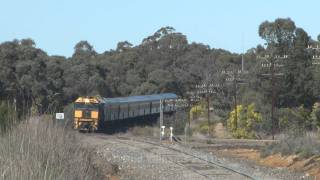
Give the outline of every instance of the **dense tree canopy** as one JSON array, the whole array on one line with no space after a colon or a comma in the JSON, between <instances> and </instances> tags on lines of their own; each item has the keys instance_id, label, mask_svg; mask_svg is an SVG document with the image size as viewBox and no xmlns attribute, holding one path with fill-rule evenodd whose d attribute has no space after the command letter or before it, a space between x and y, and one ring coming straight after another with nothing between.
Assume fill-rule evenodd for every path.
<instances>
[{"instance_id":1,"label":"dense tree canopy","mask_svg":"<svg viewBox=\"0 0 320 180\"><path fill-rule=\"evenodd\" d=\"M258 33L267 43L250 49L244 54L237 54L221 49L214 49L200 43L189 42L186 36L171 27L164 27L142 40L141 44L133 45L127 41L119 42L114 50L109 50L100 54L95 51L93 45L86 41L80 41L75 45L73 55L69 58L61 56L48 56L45 52L38 48L33 40L27 39L8 41L0 44L0 100L15 104L20 114L33 110L39 113L58 111L79 96L100 95L104 97L109 97L148 94L164 92L174 92L181 96L186 96L186 92L194 89L195 85L201 83L218 83L223 85L218 93L211 95L213 105L217 111L231 112L232 108L234 89L225 81L227 76L222 74L222 70L241 70L241 56L245 59L244 68L249 74L245 77L246 85L239 85L236 92L239 96L239 104L245 104L256 103L256 110L266 114L266 105L270 103L270 82L260 77L262 72L261 65L257 57L268 54L279 55L287 54L289 59L284 62L284 75L281 80L277 80L277 89L279 97L276 107L293 107L304 105L311 108L313 103L317 100L319 89L314 83L320 81L320 74L312 64L312 54L306 47L312 42L319 42L316 40L312 40L302 28L297 27L292 20L279 18L273 22L265 21L259 27Z\"/></svg>"}]
</instances>

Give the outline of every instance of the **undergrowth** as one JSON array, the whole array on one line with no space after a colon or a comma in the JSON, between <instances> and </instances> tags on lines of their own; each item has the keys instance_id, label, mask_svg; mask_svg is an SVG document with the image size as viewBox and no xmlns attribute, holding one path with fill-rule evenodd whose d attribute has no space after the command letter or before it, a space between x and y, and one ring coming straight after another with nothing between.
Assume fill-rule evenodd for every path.
<instances>
[{"instance_id":1,"label":"undergrowth","mask_svg":"<svg viewBox=\"0 0 320 180\"><path fill-rule=\"evenodd\" d=\"M0 179L7 179L11 180L22 179L77 179L101 179L99 172L92 164L92 153L89 149L79 145L77 136L74 132L70 132L54 124L51 120L42 118L31 118L30 120L22 122L0 136Z\"/></svg>"},{"instance_id":2,"label":"undergrowth","mask_svg":"<svg viewBox=\"0 0 320 180\"><path fill-rule=\"evenodd\" d=\"M320 155L320 143L317 139L317 138L310 135L303 135L305 136L297 137L293 137L287 136L281 139L279 142L270 144L262 149L261 154L262 157L266 157L266 156L279 153L282 155L297 155L302 158L307 158L316 155Z\"/></svg>"}]
</instances>

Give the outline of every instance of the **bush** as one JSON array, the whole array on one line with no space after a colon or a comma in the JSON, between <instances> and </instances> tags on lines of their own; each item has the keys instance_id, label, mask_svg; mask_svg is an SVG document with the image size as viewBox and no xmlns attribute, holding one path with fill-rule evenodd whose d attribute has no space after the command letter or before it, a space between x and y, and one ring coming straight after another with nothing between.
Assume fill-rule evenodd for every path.
<instances>
[{"instance_id":1,"label":"bush","mask_svg":"<svg viewBox=\"0 0 320 180\"><path fill-rule=\"evenodd\" d=\"M9 104L2 102L0 102L0 132L6 132L17 120L17 116L13 106Z\"/></svg>"},{"instance_id":2,"label":"bush","mask_svg":"<svg viewBox=\"0 0 320 180\"><path fill-rule=\"evenodd\" d=\"M199 132L202 134L208 134L208 132L209 128L208 123L202 123L201 125L200 123Z\"/></svg>"},{"instance_id":3,"label":"bush","mask_svg":"<svg viewBox=\"0 0 320 180\"><path fill-rule=\"evenodd\" d=\"M210 126L210 130L209 127L208 123L209 122L205 121L200 124L198 129L197 130L202 134L207 135L208 133L209 130L209 134L212 135L214 134L214 123L211 123Z\"/></svg>"},{"instance_id":4,"label":"bush","mask_svg":"<svg viewBox=\"0 0 320 180\"><path fill-rule=\"evenodd\" d=\"M320 126L320 103L318 102L316 102L313 106L311 114L311 118L313 122L313 123L319 130Z\"/></svg>"},{"instance_id":5,"label":"bush","mask_svg":"<svg viewBox=\"0 0 320 180\"><path fill-rule=\"evenodd\" d=\"M77 136L73 132L69 132L63 129L53 125L53 123L43 118L33 118L18 125L11 130L0 137L0 173L3 179L84 179L100 179L101 177L96 169L93 168L91 159L92 151L80 145L79 145Z\"/></svg>"},{"instance_id":6,"label":"bush","mask_svg":"<svg viewBox=\"0 0 320 180\"><path fill-rule=\"evenodd\" d=\"M261 154L262 157L266 157L266 156L279 153L282 155L298 155L299 157L306 158L310 157L314 155L320 155L320 143L314 138L308 135L299 138L295 137L291 137L287 136L281 140L277 143L274 143L267 146L262 149Z\"/></svg>"},{"instance_id":7,"label":"bush","mask_svg":"<svg viewBox=\"0 0 320 180\"><path fill-rule=\"evenodd\" d=\"M280 130L285 132L286 133L290 136L297 137L303 136L306 132L308 130L312 130L312 120L310 115L310 111L301 106L297 108L290 108L292 109L286 108L280 109L278 113L280 117L279 122L279 126Z\"/></svg>"},{"instance_id":8,"label":"bush","mask_svg":"<svg viewBox=\"0 0 320 180\"><path fill-rule=\"evenodd\" d=\"M67 127L71 129L73 128L73 117L74 109L74 105L75 104L72 103L68 104L68 105L64 107L63 111L65 115L65 117L63 121L63 124Z\"/></svg>"},{"instance_id":9,"label":"bush","mask_svg":"<svg viewBox=\"0 0 320 180\"><path fill-rule=\"evenodd\" d=\"M256 138L256 134L254 131L256 125L262 121L262 117L261 114L255 111L255 105L253 104L249 104L248 106L238 105L237 108L237 119L236 121L235 114L235 110L231 111L227 121L227 125L230 132L231 131L233 137L238 138Z\"/></svg>"}]
</instances>

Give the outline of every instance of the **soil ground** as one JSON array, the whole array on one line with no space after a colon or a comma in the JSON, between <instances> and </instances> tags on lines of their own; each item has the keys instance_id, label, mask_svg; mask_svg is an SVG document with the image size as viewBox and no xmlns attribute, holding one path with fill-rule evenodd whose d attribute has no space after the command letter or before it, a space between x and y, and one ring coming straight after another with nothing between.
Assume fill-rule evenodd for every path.
<instances>
[{"instance_id":1,"label":"soil ground","mask_svg":"<svg viewBox=\"0 0 320 180\"><path fill-rule=\"evenodd\" d=\"M194 148L196 148L207 151L220 157L230 157L248 160L258 165L275 168L286 168L297 172L301 172L305 173L305 177L311 176L315 178L320 180L320 156L313 156L307 159L299 158L297 155L283 156L279 154L272 155L262 158L260 154L260 149L265 146L274 142L269 140L247 140L239 139L241 140L233 139L229 139L230 137L225 127L221 123L217 123L215 127L214 135L216 138L208 140L208 139L201 138L201 140L191 139L193 143ZM210 140L210 144L206 143Z\"/></svg>"},{"instance_id":2,"label":"soil ground","mask_svg":"<svg viewBox=\"0 0 320 180\"><path fill-rule=\"evenodd\" d=\"M260 155L260 151L256 149L246 149L241 148L237 149L223 149L211 151L212 152L217 155L222 156L229 156L237 158L242 158L250 160L260 165L276 168L286 168L291 169L295 171L303 172L308 176L312 176L316 178L314 179L320 179L320 157L318 156L313 156L309 158L305 159L299 158L298 156L294 155L286 156L282 156L279 154L271 155L264 158L263 159Z\"/></svg>"}]
</instances>

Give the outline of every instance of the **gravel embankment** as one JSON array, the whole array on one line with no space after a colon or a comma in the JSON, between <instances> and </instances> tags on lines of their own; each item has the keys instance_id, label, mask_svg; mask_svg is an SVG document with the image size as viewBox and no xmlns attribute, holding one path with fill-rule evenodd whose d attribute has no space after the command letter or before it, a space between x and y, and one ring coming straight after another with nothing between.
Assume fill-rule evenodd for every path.
<instances>
[{"instance_id":1,"label":"gravel embankment","mask_svg":"<svg viewBox=\"0 0 320 180\"><path fill-rule=\"evenodd\" d=\"M182 167L156 155L142 150L136 147L123 144L114 141L110 138L102 139L94 137L85 137L85 143L91 145L96 146L96 152L99 157L110 164L117 165L118 176L122 179L150 180L155 179L172 179L176 180L195 179L200 180L204 178Z\"/></svg>"},{"instance_id":2,"label":"gravel embankment","mask_svg":"<svg viewBox=\"0 0 320 180\"><path fill-rule=\"evenodd\" d=\"M290 170L283 168L274 168L266 167L258 165L251 161L243 159L230 157L225 157L217 156L213 153L209 153L202 151L198 149L195 150L188 146L183 145L185 146L176 146L179 148L184 151L191 153L193 153L208 159L213 160L232 168L250 175L256 178L257 179L268 179L272 180L276 179L283 180L291 180L310 179L314 179L310 177L308 177L302 173L294 172Z\"/></svg>"},{"instance_id":3,"label":"gravel embankment","mask_svg":"<svg viewBox=\"0 0 320 180\"><path fill-rule=\"evenodd\" d=\"M206 178L184 167L158 155L153 153L152 147L148 150L149 147L141 148L141 145L132 145L120 143L113 136L95 135L90 136L84 135L83 142L95 147L97 155L101 160L113 165L116 169L118 176L122 179L172 179L177 180L194 179L201 180ZM299 179L307 179L301 174L292 172L285 169L274 169L260 166L248 161L239 159L224 157L219 157L213 154L198 150L192 149L188 146L175 144L170 146L181 151L198 156L209 161L217 162L226 166L245 173L254 177L257 179L286 179L290 180Z\"/></svg>"}]
</instances>

